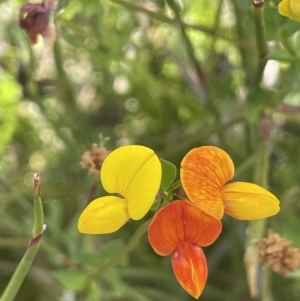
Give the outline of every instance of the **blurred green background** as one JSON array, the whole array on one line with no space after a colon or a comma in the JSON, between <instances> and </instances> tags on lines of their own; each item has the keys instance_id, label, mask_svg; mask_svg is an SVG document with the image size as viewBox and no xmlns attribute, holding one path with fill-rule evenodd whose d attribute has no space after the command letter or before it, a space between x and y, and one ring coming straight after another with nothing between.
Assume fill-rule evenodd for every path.
<instances>
[{"instance_id":1,"label":"blurred green background","mask_svg":"<svg viewBox=\"0 0 300 301\"><path fill-rule=\"evenodd\" d=\"M0 0L0 287L2 292L26 249L33 223L32 198L32 176L35 171L41 173L43 202L47 227L41 249L30 272L17 296L16 301L95 301L123 300L134 301L184 301L193 300L178 284L173 274L169 257L163 258L156 255L151 248L145 234L131 252L111 268L102 269L103 265L123 248L143 221L129 223L114 235L92 236L80 234L77 229L77 217L93 195L97 196L104 193L96 180L80 167L81 155L95 143L99 143L99 133L111 139L105 145L110 151L123 144L141 144L151 147L163 158L172 162L178 167L182 158L191 148L203 145L216 145L228 151L236 166L235 180L251 181L268 187L281 200L281 212L276 216L267 220L265 231L270 227L300 247L300 154L300 24L278 15L277 7L278 1L265 1L265 24L269 53L268 60L260 59L256 44L256 35L250 0L112 0L60 0L54 20L57 31L57 40L51 57L43 63L44 71L40 78L37 71L41 61L41 44L31 47L26 36L18 27L19 9L25 2L18 0ZM245 249L247 224L224 215L222 235L212 246L204 249L209 264L209 274L206 286L200 301L251 301L243 259ZM287 277L272 274L270 292L274 300L297 301L300 295L300 273ZM97 265L97 273L91 273Z\"/></svg>"}]
</instances>

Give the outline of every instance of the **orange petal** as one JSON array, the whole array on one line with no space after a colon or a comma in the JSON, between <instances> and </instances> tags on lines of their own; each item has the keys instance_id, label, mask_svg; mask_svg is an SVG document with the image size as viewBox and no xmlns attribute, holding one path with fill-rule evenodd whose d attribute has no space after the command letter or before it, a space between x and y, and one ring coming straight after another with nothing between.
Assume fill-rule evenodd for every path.
<instances>
[{"instance_id":1,"label":"orange petal","mask_svg":"<svg viewBox=\"0 0 300 301\"><path fill-rule=\"evenodd\" d=\"M204 288L206 282L208 271L206 259L203 251L201 247L195 245L190 243L185 242L180 244L172 254L172 258L171 258L173 270L176 277L181 286L192 296L197 299L201 294Z\"/></svg>"},{"instance_id":2,"label":"orange petal","mask_svg":"<svg viewBox=\"0 0 300 301\"><path fill-rule=\"evenodd\" d=\"M234 176L234 165L229 155L221 149L213 146L204 146L198 148L192 149L183 159L181 163L181 179L182 185L189 199L200 208L209 214L217 218L222 218L224 212L224 208L222 200L221 191L224 184Z\"/></svg>"},{"instance_id":3,"label":"orange petal","mask_svg":"<svg viewBox=\"0 0 300 301\"><path fill-rule=\"evenodd\" d=\"M237 219L242 220L253 220L266 218L270 216L274 215L278 213L280 209L279 204L279 200L271 193L265 189L257 185L252 183L242 182L235 182L224 186L222 193L225 207L225 213Z\"/></svg>"},{"instance_id":4,"label":"orange petal","mask_svg":"<svg viewBox=\"0 0 300 301\"><path fill-rule=\"evenodd\" d=\"M187 201L174 201L165 206L156 213L148 229L148 235L149 241L155 252L160 255L165 256L171 254L182 242L189 242L201 246L207 246L213 243L221 233L222 227L221 221L207 214L200 209L198 207Z\"/></svg>"}]
</instances>

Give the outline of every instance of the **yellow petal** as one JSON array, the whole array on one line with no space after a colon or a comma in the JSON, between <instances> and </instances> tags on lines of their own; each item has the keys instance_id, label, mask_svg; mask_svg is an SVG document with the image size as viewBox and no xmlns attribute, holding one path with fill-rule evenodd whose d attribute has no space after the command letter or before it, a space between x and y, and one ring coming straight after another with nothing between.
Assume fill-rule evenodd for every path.
<instances>
[{"instance_id":1,"label":"yellow petal","mask_svg":"<svg viewBox=\"0 0 300 301\"><path fill-rule=\"evenodd\" d=\"M280 209L279 204L279 200L271 193L265 189L257 185L252 183L240 182L235 182L224 186L222 191L222 195L225 207L225 213L237 219L242 220L251 220L262 219L274 215L278 213Z\"/></svg>"},{"instance_id":2,"label":"yellow petal","mask_svg":"<svg viewBox=\"0 0 300 301\"><path fill-rule=\"evenodd\" d=\"M116 231L124 225L130 218L128 214L127 207L127 203L125 200L115 196L107 196L98 198L93 201L86 207L82 213L79 218L78 224L78 228L81 233L92 234L102 234L111 233Z\"/></svg>"},{"instance_id":3,"label":"yellow petal","mask_svg":"<svg viewBox=\"0 0 300 301\"><path fill-rule=\"evenodd\" d=\"M148 212L154 201L160 186L162 174L161 164L159 159L152 149L138 145L127 145L119 148L110 153L105 160L102 166L101 173L101 181L105 190L110 193L118 193L122 195L128 203L128 213L130 217L135 220L141 219Z\"/></svg>"},{"instance_id":4,"label":"yellow petal","mask_svg":"<svg viewBox=\"0 0 300 301\"><path fill-rule=\"evenodd\" d=\"M234 165L229 155L220 148L212 146L205 146L193 149L182 159L180 173L182 185L189 199L201 209L207 213L219 219L223 217L224 208L221 191L224 184L233 177L234 171Z\"/></svg>"},{"instance_id":5,"label":"yellow petal","mask_svg":"<svg viewBox=\"0 0 300 301\"><path fill-rule=\"evenodd\" d=\"M299 0L291 0L290 3L290 9L293 14L294 18L295 16L294 20L300 21L300 4Z\"/></svg>"},{"instance_id":6,"label":"yellow petal","mask_svg":"<svg viewBox=\"0 0 300 301\"><path fill-rule=\"evenodd\" d=\"M284 16L288 17L293 20L300 21L300 7L299 0L284 0L280 2L278 6L279 13Z\"/></svg>"}]
</instances>

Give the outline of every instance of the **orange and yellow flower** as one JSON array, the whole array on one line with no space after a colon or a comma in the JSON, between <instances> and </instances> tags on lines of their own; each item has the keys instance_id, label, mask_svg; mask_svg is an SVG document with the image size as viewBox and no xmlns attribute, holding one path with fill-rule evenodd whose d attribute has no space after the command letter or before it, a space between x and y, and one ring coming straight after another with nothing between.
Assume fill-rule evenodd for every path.
<instances>
[{"instance_id":1,"label":"orange and yellow flower","mask_svg":"<svg viewBox=\"0 0 300 301\"><path fill-rule=\"evenodd\" d=\"M148 235L149 241L156 253L162 256L171 255L172 267L177 280L186 291L195 298L199 297L203 290L206 282L208 272L206 259L203 251L201 247L207 246L213 243L221 233L222 227L221 221L204 212L193 204L187 201L174 201L159 210L155 215L148 229Z\"/></svg>"},{"instance_id":2,"label":"orange and yellow flower","mask_svg":"<svg viewBox=\"0 0 300 301\"><path fill-rule=\"evenodd\" d=\"M182 185L189 199L192 202L205 212L219 219L223 216L224 212L237 219L244 220L249 220L262 219L276 214L280 211L279 201L274 195L256 184L244 182L236 182L225 184L234 176L234 165L229 155L220 148L212 146L205 146L193 149L182 159L180 173Z\"/></svg>"},{"instance_id":3,"label":"orange and yellow flower","mask_svg":"<svg viewBox=\"0 0 300 301\"><path fill-rule=\"evenodd\" d=\"M104 161L101 169L100 178L104 189L109 193L114 194L118 194L118 196L112 195L101 197L94 200L86 207L80 216L78 223L78 228L80 232L88 234L102 234L115 232L126 223L129 219L138 220L144 217L152 205L155 199L161 183L162 171L161 163L154 151L144 146L136 145L127 145L119 148L110 153Z\"/></svg>"},{"instance_id":4,"label":"orange and yellow flower","mask_svg":"<svg viewBox=\"0 0 300 301\"><path fill-rule=\"evenodd\" d=\"M288 17L293 20L300 22L300 1L298 0L284 0L280 2L278 6L279 13L284 16Z\"/></svg>"}]
</instances>

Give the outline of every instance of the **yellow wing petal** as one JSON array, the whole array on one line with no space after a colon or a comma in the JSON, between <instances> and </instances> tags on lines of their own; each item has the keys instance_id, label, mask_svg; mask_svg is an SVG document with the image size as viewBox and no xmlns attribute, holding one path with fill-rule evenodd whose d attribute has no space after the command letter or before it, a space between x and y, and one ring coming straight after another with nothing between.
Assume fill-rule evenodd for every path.
<instances>
[{"instance_id":1,"label":"yellow wing petal","mask_svg":"<svg viewBox=\"0 0 300 301\"><path fill-rule=\"evenodd\" d=\"M293 16L292 20L293 19L297 21L300 21L300 4L299 0L291 0L290 3L290 11L292 12Z\"/></svg>"},{"instance_id":2,"label":"yellow wing petal","mask_svg":"<svg viewBox=\"0 0 300 301\"><path fill-rule=\"evenodd\" d=\"M130 218L128 214L127 206L127 202L123 199L113 196L106 196L94 200L86 207L82 213L79 218L78 224L78 228L81 233L92 234L102 234L111 233L116 231L124 225Z\"/></svg>"},{"instance_id":3,"label":"yellow wing petal","mask_svg":"<svg viewBox=\"0 0 300 301\"><path fill-rule=\"evenodd\" d=\"M223 187L222 194L225 208L225 213L237 219L242 220L251 220L262 219L274 215L278 213L280 209L279 204L279 200L271 193L265 189L257 185L252 183L240 182L234 182Z\"/></svg>"}]
</instances>

